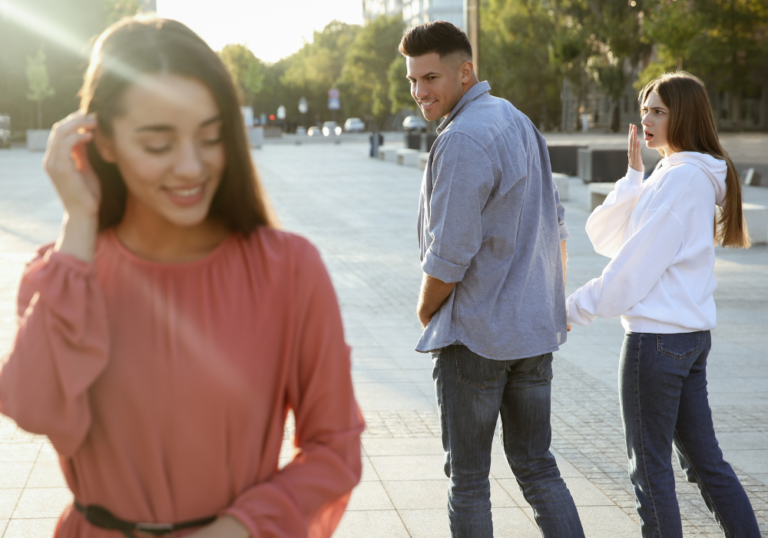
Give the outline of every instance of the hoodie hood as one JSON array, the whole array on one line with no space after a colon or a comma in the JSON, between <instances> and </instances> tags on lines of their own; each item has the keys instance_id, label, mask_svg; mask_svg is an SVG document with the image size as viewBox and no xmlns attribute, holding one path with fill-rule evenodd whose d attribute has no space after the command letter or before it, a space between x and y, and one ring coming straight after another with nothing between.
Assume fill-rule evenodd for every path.
<instances>
[{"instance_id":1,"label":"hoodie hood","mask_svg":"<svg viewBox=\"0 0 768 538\"><path fill-rule=\"evenodd\" d=\"M717 205L722 207L725 200L727 166L726 162L707 154L695 152L678 152L662 160L662 163L672 167L684 164L691 164L702 170L709 179L715 189Z\"/></svg>"}]
</instances>

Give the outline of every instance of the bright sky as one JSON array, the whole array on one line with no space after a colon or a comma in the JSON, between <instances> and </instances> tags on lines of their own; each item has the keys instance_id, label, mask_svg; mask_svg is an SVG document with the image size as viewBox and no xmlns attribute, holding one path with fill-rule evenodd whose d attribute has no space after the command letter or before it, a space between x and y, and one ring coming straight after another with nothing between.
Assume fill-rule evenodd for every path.
<instances>
[{"instance_id":1,"label":"bright sky","mask_svg":"<svg viewBox=\"0 0 768 538\"><path fill-rule=\"evenodd\" d=\"M362 0L157 0L158 15L183 22L204 38L215 51L230 43L245 43L259 59L269 63L274 62L293 53L303 46L304 40L311 41L314 30L320 30L334 19L351 24L362 24Z\"/></svg>"}]
</instances>

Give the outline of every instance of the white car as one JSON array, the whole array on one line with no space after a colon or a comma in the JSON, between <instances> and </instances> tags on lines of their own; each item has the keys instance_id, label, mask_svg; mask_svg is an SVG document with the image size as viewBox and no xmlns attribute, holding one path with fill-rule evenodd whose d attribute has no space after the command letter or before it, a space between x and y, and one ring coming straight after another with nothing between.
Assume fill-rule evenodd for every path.
<instances>
[{"instance_id":1,"label":"white car","mask_svg":"<svg viewBox=\"0 0 768 538\"><path fill-rule=\"evenodd\" d=\"M404 131L426 131L428 127L427 122L421 117L412 115L405 118L402 124Z\"/></svg>"},{"instance_id":2,"label":"white car","mask_svg":"<svg viewBox=\"0 0 768 538\"><path fill-rule=\"evenodd\" d=\"M316 126L310 126L307 132L308 137L309 136L318 136L322 135L322 130L320 127Z\"/></svg>"},{"instance_id":3,"label":"white car","mask_svg":"<svg viewBox=\"0 0 768 538\"><path fill-rule=\"evenodd\" d=\"M343 130L346 132L365 132L365 123L359 118L349 118L345 121Z\"/></svg>"},{"instance_id":4,"label":"white car","mask_svg":"<svg viewBox=\"0 0 768 538\"><path fill-rule=\"evenodd\" d=\"M337 136L342 133L342 128L334 121L327 121L323 123L322 130L323 136L330 136L334 135Z\"/></svg>"}]
</instances>

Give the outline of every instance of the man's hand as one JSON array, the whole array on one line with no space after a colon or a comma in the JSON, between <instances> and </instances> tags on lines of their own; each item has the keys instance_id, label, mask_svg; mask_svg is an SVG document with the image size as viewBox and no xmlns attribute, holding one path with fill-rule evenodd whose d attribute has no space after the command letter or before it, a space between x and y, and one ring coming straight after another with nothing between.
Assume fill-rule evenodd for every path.
<instances>
[{"instance_id":1,"label":"man's hand","mask_svg":"<svg viewBox=\"0 0 768 538\"><path fill-rule=\"evenodd\" d=\"M417 316L423 327L427 326L434 315L439 309L454 289L457 283L446 283L425 273L422 282L417 309Z\"/></svg>"}]
</instances>

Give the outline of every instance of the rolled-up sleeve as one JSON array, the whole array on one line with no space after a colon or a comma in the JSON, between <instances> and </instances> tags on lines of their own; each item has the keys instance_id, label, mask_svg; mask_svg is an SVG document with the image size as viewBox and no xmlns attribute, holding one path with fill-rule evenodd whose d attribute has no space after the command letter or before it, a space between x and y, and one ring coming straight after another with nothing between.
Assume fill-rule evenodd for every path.
<instances>
[{"instance_id":1,"label":"rolled-up sleeve","mask_svg":"<svg viewBox=\"0 0 768 538\"><path fill-rule=\"evenodd\" d=\"M436 150L432 171L433 189L430 201L430 216L428 230L430 245L422 261L422 268L425 273L446 283L458 282L462 280L473 259L480 249L483 240L482 213L494 185L496 173L491 159L483 148L471 138L460 133L448 134Z\"/></svg>"}]
</instances>

